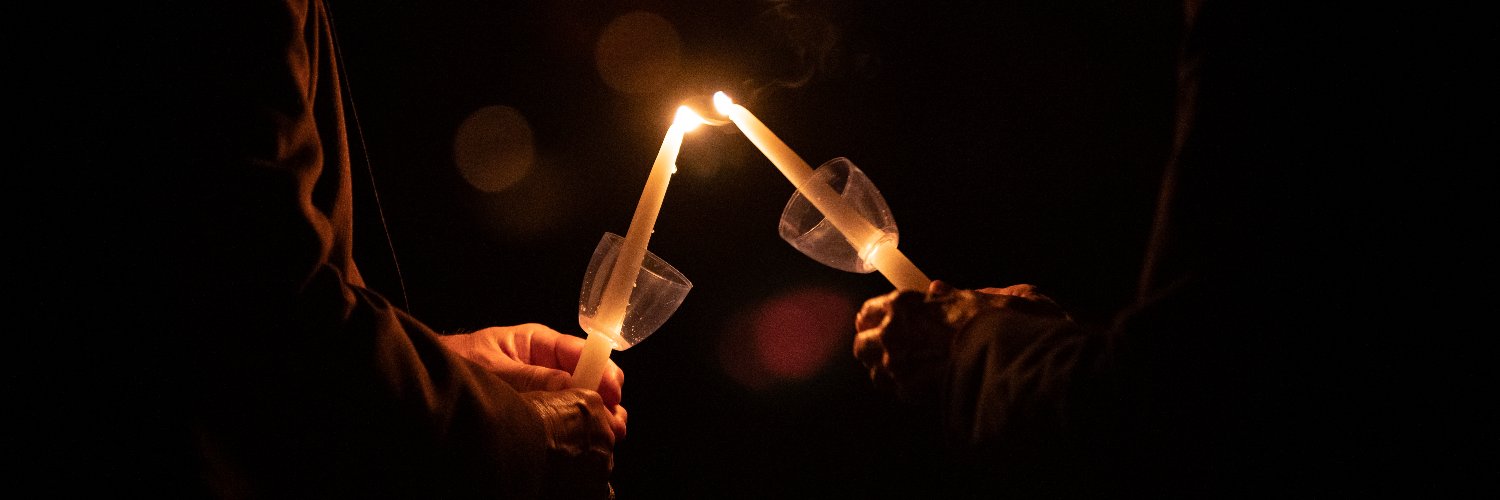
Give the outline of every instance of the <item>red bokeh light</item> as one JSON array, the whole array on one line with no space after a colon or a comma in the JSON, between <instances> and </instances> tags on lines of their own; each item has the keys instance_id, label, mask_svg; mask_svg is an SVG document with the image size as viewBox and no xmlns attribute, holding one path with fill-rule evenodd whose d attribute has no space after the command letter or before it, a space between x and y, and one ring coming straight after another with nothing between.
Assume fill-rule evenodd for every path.
<instances>
[{"instance_id":1,"label":"red bokeh light","mask_svg":"<svg viewBox=\"0 0 1500 500\"><path fill-rule=\"evenodd\" d=\"M777 293L738 314L730 333L722 341L720 351L721 359L728 374L745 386L754 389L763 389L778 383L805 380L815 375L831 360L849 352L853 336L853 319L856 309L855 301L843 294L822 287L803 287Z\"/></svg>"}]
</instances>

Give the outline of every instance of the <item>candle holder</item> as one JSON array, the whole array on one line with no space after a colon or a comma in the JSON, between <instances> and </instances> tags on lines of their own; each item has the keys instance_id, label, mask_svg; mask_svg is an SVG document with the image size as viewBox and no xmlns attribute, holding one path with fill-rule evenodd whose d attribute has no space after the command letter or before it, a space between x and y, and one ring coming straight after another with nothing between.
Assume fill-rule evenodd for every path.
<instances>
[{"instance_id":1,"label":"candle holder","mask_svg":"<svg viewBox=\"0 0 1500 500\"><path fill-rule=\"evenodd\" d=\"M819 262L834 268L855 273L868 273L877 270L873 257L876 250L889 245L893 249L899 238L897 225L882 195L866 175L847 158L839 157L828 161L816 169L807 182L828 185L862 218L869 222L882 236L857 249L850 242L800 190L795 191L785 207L780 219L779 232L782 238L802 253Z\"/></svg>"},{"instance_id":2,"label":"candle holder","mask_svg":"<svg viewBox=\"0 0 1500 500\"><path fill-rule=\"evenodd\" d=\"M598 244L589 263L581 288L579 304L579 325L590 335L598 334L609 340L614 350L624 350L644 340L673 315L693 286L683 274L661 258L647 251L635 277L618 334L611 328L598 324L595 320L605 288L616 268L623 237L606 231Z\"/></svg>"}]
</instances>

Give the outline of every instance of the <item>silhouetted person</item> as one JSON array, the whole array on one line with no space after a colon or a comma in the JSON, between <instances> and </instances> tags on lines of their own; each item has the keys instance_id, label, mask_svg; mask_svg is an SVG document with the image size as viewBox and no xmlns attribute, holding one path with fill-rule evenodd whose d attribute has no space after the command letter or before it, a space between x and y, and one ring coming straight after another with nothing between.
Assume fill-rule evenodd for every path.
<instances>
[{"instance_id":1,"label":"silhouetted person","mask_svg":"<svg viewBox=\"0 0 1500 500\"><path fill-rule=\"evenodd\" d=\"M116 497L333 498L608 498L613 446L626 430L619 368L611 365L599 392L567 387L583 340L534 323L443 336L366 286L353 259L350 122L336 38L325 3L318 0L243 3L191 2L74 6L37 16L39 35L23 56L26 141L15 168L32 172L21 230L24 296L18 303L34 329L15 350L29 361L20 414L26 417L26 466L43 465L43 495L68 497L87 492Z\"/></svg>"},{"instance_id":2,"label":"silhouetted person","mask_svg":"<svg viewBox=\"0 0 1500 500\"><path fill-rule=\"evenodd\" d=\"M1362 168L1339 152L1340 136L1365 127L1329 98L1326 65L1338 66L1318 42L1328 35L1322 18L1289 6L1284 11L1262 3L1185 3L1175 140L1135 301L1100 332L1083 327L1031 284L961 291L940 280L924 292L896 291L868 300L856 319L855 355L869 370L873 381L905 400L938 408L950 454L933 489L963 497L1200 498L1347 497L1379 485L1386 414L1371 401L1383 376L1376 349L1396 327L1397 312L1382 311L1371 298L1392 289L1375 272L1386 249L1370 246L1381 192L1348 175Z\"/></svg>"}]
</instances>

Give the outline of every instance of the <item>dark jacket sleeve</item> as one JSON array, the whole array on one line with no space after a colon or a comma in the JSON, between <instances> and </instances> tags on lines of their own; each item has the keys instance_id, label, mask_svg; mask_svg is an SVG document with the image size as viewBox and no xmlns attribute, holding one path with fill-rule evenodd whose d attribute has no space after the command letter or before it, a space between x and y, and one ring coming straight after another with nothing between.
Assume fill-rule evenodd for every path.
<instances>
[{"instance_id":1,"label":"dark jacket sleeve","mask_svg":"<svg viewBox=\"0 0 1500 500\"><path fill-rule=\"evenodd\" d=\"M1273 331L1245 300L1234 300L1192 278L1121 312L1110 329L1090 331L1062 316L1033 314L1010 308L993 309L976 317L955 337L943 410L959 493L980 496L997 492L1052 498L1088 498L1210 496L1272 491L1291 480L1283 468L1301 458L1291 454L1300 437L1289 423L1297 420L1285 390L1298 368L1285 353L1284 335Z\"/></svg>"},{"instance_id":2,"label":"dark jacket sleeve","mask_svg":"<svg viewBox=\"0 0 1500 500\"><path fill-rule=\"evenodd\" d=\"M241 299L216 303L231 308L205 321L241 318L232 336L214 335L198 346L198 368L211 391L233 396L204 402L197 436L201 451L213 459L205 472L212 486L237 488L244 480L257 494L306 493L433 496L500 494L522 498L536 494L544 463L541 424L507 384L442 350L433 331L363 286L350 252L353 245L350 170L337 53L326 12L320 2L289 2L285 12L255 13L202 27L215 30L267 16L280 31L208 32L205 40L227 42L229 57L202 56L219 80L209 85L227 96L218 104L206 99L201 108L217 112L190 123L216 130L215 120L228 127L220 142L209 137L197 169L215 189L199 190L219 225L207 235L204 268L211 279L193 284ZM249 39L266 45L235 45Z\"/></svg>"},{"instance_id":3,"label":"dark jacket sleeve","mask_svg":"<svg viewBox=\"0 0 1500 500\"><path fill-rule=\"evenodd\" d=\"M105 488L115 495L135 492L269 498L388 497L536 497L545 470L541 423L506 383L442 349L432 330L364 285L354 263L349 149L334 32L322 1L176 2L73 15L76 55L48 61L48 89L35 98L54 103L49 140L33 145L50 167L41 188L68 196L53 218L66 224L39 225L38 264L51 270L35 287L35 312L47 324L89 325L52 341L46 352L66 353L75 360L66 369L53 365L47 410L69 416L108 414L89 425L48 425L45 458L61 461L65 476L59 487Z\"/></svg>"},{"instance_id":4,"label":"dark jacket sleeve","mask_svg":"<svg viewBox=\"0 0 1500 500\"><path fill-rule=\"evenodd\" d=\"M1307 69L1328 66L1319 57L1326 11L1288 17L1283 9L1258 3L1186 2L1184 40L1178 68L1178 121L1138 295L1105 332L1082 332L1003 309L977 319L958 337L948 409L950 428L980 491L1016 482L1034 492L1053 486L1091 498L1271 498L1293 496L1351 496L1350 492L1387 481L1376 472L1392 438L1384 421L1389 387L1380 385L1383 334L1429 331L1427 311L1404 304L1388 308L1384 296L1405 283L1387 274L1393 267L1379 260L1380 244L1370 244L1368 223L1382 218L1352 213L1385 205L1372 184L1351 187L1349 179L1368 180L1362 163L1346 159L1329 132L1370 126L1328 103L1344 91ZM1422 311L1422 328L1401 323L1411 311Z\"/></svg>"},{"instance_id":5,"label":"dark jacket sleeve","mask_svg":"<svg viewBox=\"0 0 1500 500\"><path fill-rule=\"evenodd\" d=\"M983 496L997 492L1053 497L1088 496L1102 489L1098 480L1101 438L1098 427L1108 423L1106 405L1111 402L1101 394L1100 379L1104 367L1107 336L1087 333L1064 315L1034 314L1007 307L991 310L974 318L954 339L948 380L944 388L943 407L944 428L953 454L950 469L956 476L951 481L960 496Z\"/></svg>"}]
</instances>

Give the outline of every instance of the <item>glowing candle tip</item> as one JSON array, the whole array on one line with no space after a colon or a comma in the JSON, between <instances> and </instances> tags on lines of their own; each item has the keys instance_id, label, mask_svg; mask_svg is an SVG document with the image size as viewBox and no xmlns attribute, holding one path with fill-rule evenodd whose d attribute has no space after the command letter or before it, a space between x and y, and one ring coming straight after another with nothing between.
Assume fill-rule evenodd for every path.
<instances>
[{"instance_id":1,"label":"glowing candle tip","mask_svg":"<svg viewBox=\"0 0 1500 500\"><path fill-rule=\"evenodd\" d=\"M689 106L683 105L678 108L674 121L674 125L678 127L684 132L690 131L701 125L709 122L695 112Z\"/></svg>"},{"instance_id":2,"label":"glowing candle tip","mask_svg":"<svg viewBox=\"0 0 1500 500\"><path fill-rule=\"evenodd\" d=\"M719 113L727 115L733 102L723 91L718 91L713 96L713 102L716 109Z\"/></svg>"}]
</instances>

